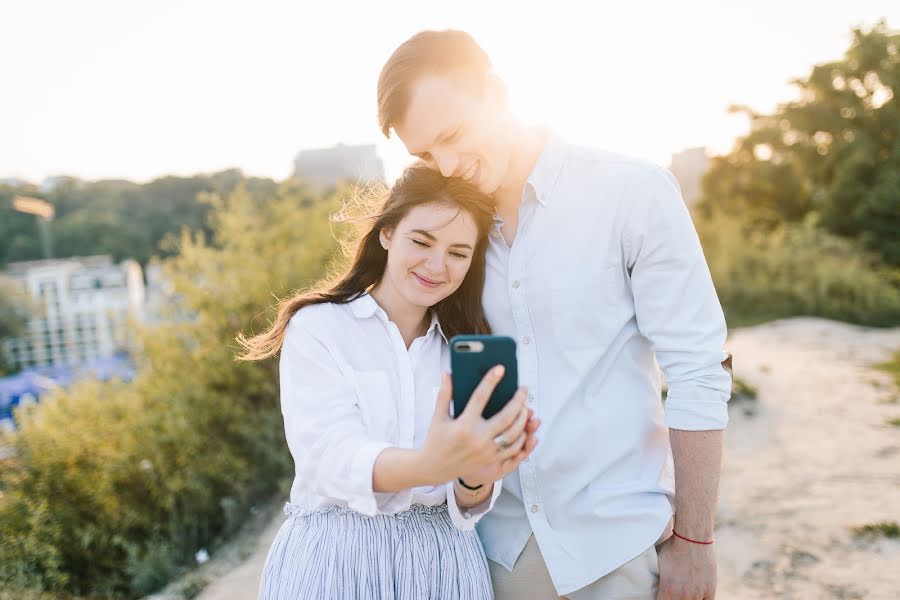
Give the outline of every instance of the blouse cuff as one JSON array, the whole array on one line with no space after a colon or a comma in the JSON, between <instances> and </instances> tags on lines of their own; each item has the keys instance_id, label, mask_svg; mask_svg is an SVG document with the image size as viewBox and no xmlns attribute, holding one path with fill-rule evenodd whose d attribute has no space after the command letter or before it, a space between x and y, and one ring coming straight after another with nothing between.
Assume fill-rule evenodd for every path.
<instances>
[{"instance_id":1,"label":"blouse cuff","mask_svg":"<svg viewBox=\"0 0 900 600\"><path fill-rule=\"evenodd\" d=\"M374 466L378 456L382 451L392 445L384 442L365 442L356 453L352 462L351 477L354 482L363 482L357 493L348 499L348 506L352 509L365 515L374 516L380 512L380 505L386 502L394 494L384 494L375 492L373 486Z\"/></svg>"},{"instance_id":2,"label":"blouse cuff","mask_svg":"<svg viewBox=\"0 0 900 600\"><path fill-rule=\"evenodd\" d=\"M477 522L488 512L492 509L502 489L502 479L494 482L491 496L480 504L472 507L462 507L457 503L453 481L446 483L448 511L452 522L455 527L461 530L466 531L474 529Z\"/></svg>"}]
</instances>

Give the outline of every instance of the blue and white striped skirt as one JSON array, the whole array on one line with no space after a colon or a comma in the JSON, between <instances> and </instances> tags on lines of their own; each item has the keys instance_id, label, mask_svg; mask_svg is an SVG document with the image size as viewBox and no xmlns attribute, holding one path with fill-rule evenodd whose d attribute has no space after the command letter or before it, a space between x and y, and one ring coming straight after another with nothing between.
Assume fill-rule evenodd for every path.
<instances>
[{"instance_id":1,"label":"blue and white striped skirt","mask_svg":"<svg viewBox=\"0 0 900 600\"><path fill-rule=\"evenodd\" d=\"M493 598L489 572L483 549L475 531L462 531L453 526L445 504L431 507L415 504L409 510L391 515L366 516L345 507L331 506L308 513L288 502L283 509L289 516L280 529L268 553L260 585L259 600L354 600L411 600L440 599L482 600Z\"/></svg>"}]
</instances>

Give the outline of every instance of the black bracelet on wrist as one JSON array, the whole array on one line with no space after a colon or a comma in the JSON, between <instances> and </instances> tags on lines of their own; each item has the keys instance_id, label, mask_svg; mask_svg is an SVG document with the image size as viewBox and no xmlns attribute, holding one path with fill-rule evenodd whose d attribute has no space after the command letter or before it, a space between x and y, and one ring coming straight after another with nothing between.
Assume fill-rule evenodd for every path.
<instances>
[{"instance_id":1,"label":"black bracelet on wrist","mask_svg":"<svg viewBox=\"0 0 900 600\"><path fill-rule=\"evenodd\" d=\"M464 480L460 477L458 477L458 481L460 485L464 488L468 490L475 491L480 489L485 486L483 485L485 484L481 484L477 486L470 486L466 484Z\"/></svg>"}]
</instances>

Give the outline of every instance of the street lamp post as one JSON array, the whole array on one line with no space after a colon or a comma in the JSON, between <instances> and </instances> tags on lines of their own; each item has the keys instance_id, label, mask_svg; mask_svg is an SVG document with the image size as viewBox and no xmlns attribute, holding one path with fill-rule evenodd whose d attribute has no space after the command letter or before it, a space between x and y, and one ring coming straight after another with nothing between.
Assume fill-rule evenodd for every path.
<instances>
[{"instance_id":1,"label":"street lamp post","mask_svg":"<svg viewBox=\"0 0 900 600\"><path fill-rule=\"evenodd\" d=\"M35 215L37 218L44 257L48 259L52 258L53 254L51 234L50 235L49 224L54 217L55 213L53 205L44 200L36 198L24 196L15 196L13 199L13 209L19 212Z\"/></svg>"}]
</instances>

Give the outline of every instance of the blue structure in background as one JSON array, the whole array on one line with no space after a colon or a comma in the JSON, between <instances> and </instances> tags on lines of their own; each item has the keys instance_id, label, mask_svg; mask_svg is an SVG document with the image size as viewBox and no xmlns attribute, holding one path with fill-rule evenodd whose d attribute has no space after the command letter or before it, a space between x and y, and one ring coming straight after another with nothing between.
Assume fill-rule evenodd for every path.
<instances>
[{"instance_id":1,"label":"blue structure in background","mask_svg":"<svg viewBox=\"0 0 900 600\"><path fill-rule=\"evenodd\" d=\"M104 381L114 378L129 381L135 376L135 368L126 353L118 353L113 356L95 359L85 363L73 365L63 364L29 368L11 376L0 378L0 424L6 419L13 419L13 409L23 402L37 401L41 395L58 387L66 387L79 380L87 378L94 378Z\"/></svg>"}]
</instances>

